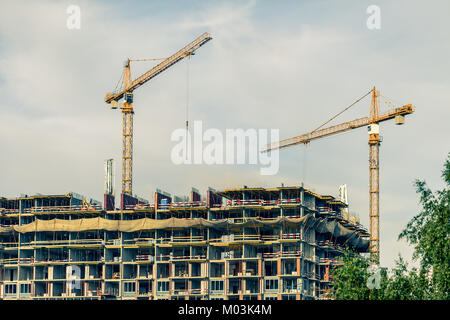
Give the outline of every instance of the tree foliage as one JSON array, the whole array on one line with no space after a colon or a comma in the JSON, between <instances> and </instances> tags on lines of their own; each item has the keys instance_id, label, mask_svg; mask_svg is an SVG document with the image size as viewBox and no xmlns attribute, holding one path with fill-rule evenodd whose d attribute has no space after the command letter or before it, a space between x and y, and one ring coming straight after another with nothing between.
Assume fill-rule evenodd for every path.
<instances>
[{"instance_id":1,"label":"tree foliage","mask_svg":"<svg viewBox=\"0 0 450 320\"><path fill-rule=\"evenodd\" d=\"M378 291L371 290L367 285L368 280L373 274L369 271L370 266L369 259L348 250L345 254L343 261L344 261L343 265L335 267L332 271L333 289L333 295L335 299L342 300L359 300L378 299ZM381 278L385 277L385 273L382 269Z\"/></svg>"},{"instance_id":2,"label":"tree foliage","mask_svg":"<svg viewBox=\"0 0 450 320\"><path fill-rule=\"evenodd\" d=\"M450 250L450 155L449 153L442 174L445 184L444 189L434 193L429 189L424 181L416 180L415 184L417 192L420 196L420 203L422 208L419 214L412 218L400 234L398 239L406 239L414 248L413 260L419 260L419 268L408 269L408 265L400 256L392 270L380 269L378 275L371 271L369 259L358 254L350 252L345 253L343 265L332 270L333 286L333 298L341 300L419 300L431 299L448 300L450 296L449 290L450 280L450 262L449 258ZM375 277L379 280L376 288L372 288L368 285Z\"/></svg>"},{"instance_id":3,"label":"tree foliage","mask_svg":"<svg viewBox=\"0 0 450 320\"><path fill-rule=\"evenodd\" d=\"M442 173L445 184L444 189L434 193L429 189L424 181L417 180L415 183L417 191L420 195L420 202L422 206L422 211L409 222L406 227L399 236L400 239L405 239L415 247L413 258L420 260L421 272L430 276L429 293L429 299L435 299L448 300L450 297L449 289L450 281L450 260L449 260L450 248L450 153Z\"/></svg>"}]
</instances>

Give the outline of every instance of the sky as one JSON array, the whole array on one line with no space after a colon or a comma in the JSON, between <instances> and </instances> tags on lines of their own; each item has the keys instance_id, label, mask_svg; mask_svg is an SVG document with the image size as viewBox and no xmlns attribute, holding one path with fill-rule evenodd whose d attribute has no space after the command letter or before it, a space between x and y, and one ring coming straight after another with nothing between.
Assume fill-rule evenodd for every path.
<instances>
[{"instance_id":1,"label":"sky","mask_svg":"<svg viewBox=\"0 0 450 320\"><path fill-rule=\"evenodd\" d=\"M412 103L416 109L403 126L396 126L390 121L381 124L380 171L380 210L381 264L390 267L399 254L409 261L413 249L396 237L420 208L413 183L415 179L425 179L433 191L443 187L441 172L450 147L449 136L450 49L448 12L450 7L449 1L364 1L126 1L7 1L2 2L0 18L0 196L11 198L26 194L62 194L73 191L102 201L104 177L104 159L113 158L116 162L116 193L120 193L122 117L119 110L112 110L104 101L105 94L114 89L122 73L123 61L128 58L159 58L169 56L204 32L209 32L213 38L190 59L183 60L135 91L133 193L150 200L156 188L178 195L187 195L193 186L204 193L209 186L219 190L243 185L269 187L304 184L318 193L337 196L339 184L347 184L350 211L359 216L363 224L368 226L368 133L364 128L314 141L307 146L297 146L280 150L280 171L274 176L261 176L258 165L176 165L171 162L171 133L185 124L187 103L190 122L202 121L205 128L279 129L281 139L311 131L374 87L397 106ZM334 124L369 115L370 99L366 98L334 121ZM66 23L69 15L66 11L69 5L78 5L81 11L80 29L69 30ZM380 29L367 29L367 8L371 5L380 6ZM153 66L155 62L137 62L132 65L133 79ZM381 111L389 107L382 103Z\"/></svg>"}]
</instances>

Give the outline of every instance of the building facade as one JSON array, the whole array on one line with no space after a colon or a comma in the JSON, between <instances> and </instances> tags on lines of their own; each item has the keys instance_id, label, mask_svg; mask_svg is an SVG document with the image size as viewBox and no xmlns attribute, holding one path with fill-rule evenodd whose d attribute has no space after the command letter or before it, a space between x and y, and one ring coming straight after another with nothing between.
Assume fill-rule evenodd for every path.
<instances>
[{"instance_id":1,"label":"building facade","mask_svg":"<svg viewBox=\"0 0 450 320\"><path fill-rule=\"evenodd\" d=\"M302 187L244 188L220 191L208 190L204 200L194 188L188 199L181 199L157 190L152 204L142 199L121 195L121 209L114 209L114 199L105 195L104 205L73 193L55 196L41 195L11 199L0 198L0 299L171 299L277 300L327 299L331 284L330 269L340 264L346 245L361 253L368 250L367 230L355 219L346 214L346 204L330 196L319 195Z\"/></svg>"}]
</instances>

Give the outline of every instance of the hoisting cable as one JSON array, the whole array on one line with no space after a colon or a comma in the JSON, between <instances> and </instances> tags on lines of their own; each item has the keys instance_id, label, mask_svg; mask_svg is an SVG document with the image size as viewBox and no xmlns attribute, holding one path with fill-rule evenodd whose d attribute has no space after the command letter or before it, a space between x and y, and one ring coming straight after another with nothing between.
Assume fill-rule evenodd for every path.
<instances>
[{"instance_id":1,"label":"hoisting cable","mask_svg":"<svg viewBox=\"0 0 450 320\"><path fill-rule=\"evenodd\" d=\"M396 106L393 101L393 99L389 99L389 98L380 94L379 95L382 99L383 97L384 102L392 108L395 109L396 107ZM400 104L396 101L394 102L398 104L398 105L402 105Z\"/></svg>"},{"instance_id":2,"label":"hoisting cable","mask_svg":"<svg viewBox=\"0 0 450 320\"><path fill-rule=\"evenodd\" d=\"M318 130L330 122L349 109L354 105L360 101L372 92L372 90L371 90L365 94L354 102L341 111L331 118L315 129L310 133L312 133ZM302 175L303 183L306 184L306 169L307 163L306 165L307 157L307 151L306 147L309 144L305 143L305 148L303 152L303 166Z\"/></svg>"},{"instance_id":3,"label":"hoisting cable","mask_svg":"<svg viewBox=\"0 0 450 320\"><path fill-rule=\"evenodd\" d=\"M124 75L124 70L123 68L122 73L113 91L114 92L112 93L117 92L118 87L119 88L122 88Z\"/></svg>"},{"instance_id":4,"label":"hoisting cable","mask_svg":"<svg viewBox=\"0 0 450 320\"><path fill-rule=\"evenodd\" d=\"M303 148L303 157L302 170L303 168L302 177L302 181L305 187L306 183L306 176L307 158L307 150L308 144L305 144L305 148Z\"/></svg>"},{"instance_id":5,"label":"hoisting cable","mask_svg":"<svg viewBox=\"0 0 450 320\"><path fill-rule=\"evenodd\" d=\"M358 99L343 110L318 127L311 132L312 133L318 130L333 120L346 111L354 105L360 101L364 98L371 93L372 93L372 88L371 90Z\"/></svg>"},{"instance_id":6,"label":"hoisting cable","mask_svg":"<svg viewBox=\"0 0 450 320\"><path fill-rule=\"evenodd\" d=\"M187 69L186 88L186 103L185 114L186 118L185 123L186 133L185 140L186 146L185 145L186 154L185 152L186 159L187 161L188 157L188 153L190 153L190 150L188 149L189 125L189 99L190 79L189 72L189 68L191 56L191 54L189 54L186 65L187 65Z\"/></svg>"}]
</instances>

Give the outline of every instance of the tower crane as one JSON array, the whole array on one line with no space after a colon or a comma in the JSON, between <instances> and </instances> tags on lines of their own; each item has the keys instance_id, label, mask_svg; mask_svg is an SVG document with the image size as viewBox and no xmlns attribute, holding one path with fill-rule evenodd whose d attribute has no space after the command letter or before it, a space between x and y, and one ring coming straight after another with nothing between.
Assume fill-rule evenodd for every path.
<instances>
[{"instance_id":1,"label":"tower crane","mask_svg":"<svg viewBox=\"0 0 450 320\"><path fill-rule=\"evenodd\" d=\"M124 64L123 77L122 86L116 91L106 94L105 102L111 105L112 110L121 107L123 116L123 131L122 154L122 193L132 195L132 176L133 154L133 117L134 113L133 104L133 91L135 90L167 69L186 57L193 55L196 50L213 38L206 32L178 51L132 81L130 64L134 61L154 60L158 59L147 59L133 60L127 59ZM123 103L118 103L123 99Z\"/></svg>"},{"instance_id":2,"label":"tower crane","mask_svg":"<svg viewBox=\"0 0 450 320\"><path fill-rule=\"evenodd\" d=\"M383 113L379 113L379 101L380 93L374 88L370 91L332 118L313 131L297 136L279 141L269 145L261 152L267 152L271 150L283 148L299 144L308 144L310 141L361 127L367 126L369 133L369 198L370 242L369 249L371 260L374 264L379 264L379 257L380 253L379 242L379 148L381 141L379 133L379 123L389 120L395 119L395 122L398 126L404 124L404 117L414 112L415 108L410 104L399 107L395 107L388 111ZM322 128L325 125L369 94L372 94L371 104L369 116L360 118L339 124Z\"/></svg>"}]
</instances>

